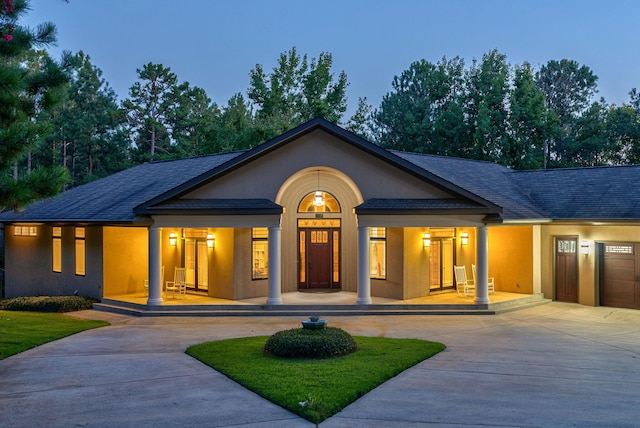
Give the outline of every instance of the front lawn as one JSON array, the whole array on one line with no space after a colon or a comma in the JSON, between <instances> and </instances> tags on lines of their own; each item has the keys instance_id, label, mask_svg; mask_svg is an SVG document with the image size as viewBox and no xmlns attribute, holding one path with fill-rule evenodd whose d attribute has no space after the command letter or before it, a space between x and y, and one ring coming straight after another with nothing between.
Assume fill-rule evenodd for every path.
<instances>
[{"instance_id":1,"label":"front lawn","mask_svg":"<svg viewBox=\"0 0 640 428\"><path fill-rule=\"evenodd\" d=\"M265 355L262 348L269 337L260 336L209 342L189 347L186 352L250 390L316 424L331 416L376 387L405 370L445 349L444 344L414 339L399 339L380 337L355 337L360 351L342 357L325 359L305 359L283 358Z\"/></svg>"},{"instance_id":2,"label":"front lawn","mask_svg":"<svg viewBox=\"0 0 640 428\"><path fill-rule=\"evenodd\" d=\"M83 320L57 313L44 313L0 310L0 360L16 354L54 340L59 339L85 330L110 325L107 321Z\"/></svg>"}]
</instances>

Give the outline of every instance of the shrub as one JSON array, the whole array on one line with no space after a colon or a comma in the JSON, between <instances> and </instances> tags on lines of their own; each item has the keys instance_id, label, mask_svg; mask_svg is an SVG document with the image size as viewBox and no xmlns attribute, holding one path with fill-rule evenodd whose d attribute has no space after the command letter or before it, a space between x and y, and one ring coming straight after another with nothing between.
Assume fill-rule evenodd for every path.
<instances>
[{"instance_id":1,"label":"shrub","mask_svg":"<svg viewBox=\"0 0 640 428\"><path fill-rule=\"evenodd\" d=\"M88 309L92 308L93 303L99 301L97 300L79 296L39 296L35 297L21 297L6 299L0 302L0 309L12 311L54 312L61 313Z\"/></svg>"},{"instance_id":2,"label":"shrub","mask_svg":"<svg viewBox=\"0 0 640 428\"><path fill-rule=\"evenodd\" d=\"M358 349L355 341L352 336L342 329L330 327L314 330L310 329L297 328L278 332L269 337L264 347L264 352L271 355L288 358L331 358L346 355L354 352Z\"/></svg>"}]
</instances>

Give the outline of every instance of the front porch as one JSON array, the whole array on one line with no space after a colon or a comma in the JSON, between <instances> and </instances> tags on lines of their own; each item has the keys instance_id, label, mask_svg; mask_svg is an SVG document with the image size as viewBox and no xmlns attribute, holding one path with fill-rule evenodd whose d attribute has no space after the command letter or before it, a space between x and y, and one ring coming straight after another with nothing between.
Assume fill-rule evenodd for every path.
<instances>
[{"instance_id":1,"label":"front porch","mask_svg":"<svg viewBox=\"0 0 640 428\"><path fill-rule=\"evenodd\" d=\"M147 305L148 296L142 293L105 297L100 303L94 305L94 309L140 316L235 316L258 315L306 316L315 315L326 316L335 315L491 315L549 302L540 294L531 295L498 291L490 295L490 304L478 304L474 302L475 296L459 296L455 291L439 293L424 297L402 300L376 297L372 297L372 303L364 305L356 303L358 297L357 293L342 291L333 293L308 293L298 292L282 293L282 305L267 305L264 297L239 300L231 300L216 298L195 294L187 294L186 298L168 298L158 305Z\"/></svg>"}]
</instances>

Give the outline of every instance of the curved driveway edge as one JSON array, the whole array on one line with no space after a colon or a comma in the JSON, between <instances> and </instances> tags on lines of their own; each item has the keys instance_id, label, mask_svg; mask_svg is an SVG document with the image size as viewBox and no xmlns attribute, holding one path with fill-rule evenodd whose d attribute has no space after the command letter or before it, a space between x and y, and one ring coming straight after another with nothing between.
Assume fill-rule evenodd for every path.
<instances>
[{"instance_id":1,"label":"curved driveway edge","mask_svg":"<svg viewBox=\"0 0 640 428\"><path fill-rule=\"evenodd\" d=\"M326 427L507 426L511 427L596 426L637 426L639 414L640 368L640 311L553 303L494 316L384 316L324 317L332 324L357 335L419 338L446 343L447 350L390 380L320 425ZM199 426L204 427L308 427L313 425L245 389L183 353L187 346L205 341L253 335L264 335L300 325L301 317L217 318L137 318L95 311L85 311L73 314L78 317L109 320L111 326L74 335L0 361L0 427L66 426L103 427Z\"/></svg>"}]
</instances>

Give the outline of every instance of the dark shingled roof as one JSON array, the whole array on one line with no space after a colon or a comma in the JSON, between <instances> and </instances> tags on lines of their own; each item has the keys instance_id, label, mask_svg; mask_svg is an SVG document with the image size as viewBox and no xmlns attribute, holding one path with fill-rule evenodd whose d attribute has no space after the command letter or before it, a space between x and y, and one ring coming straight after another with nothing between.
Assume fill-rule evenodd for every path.
<instances>
[{"instance_id":1,"label":"dark shingled roof","mask_svg":"<svg viewBox=\"0 0 640 428\"><path fill-rule=\"evenodd\" d=\"M182 214L187 212L193 214L230 214L234 215L253 214L281 214L283 210L281 206L268 199L178 199L164 202L155 206L144 209L144 212L151 214Z\"/></svg>"},{"instance_id":2,"label":"dark shingled roof","mask_svg":"<svg viewBox=\"0 0 640 428\"><path fill-rule=\"evenodd\" d=\"M134 208L139 205L181 184L238 156L241 152L142 164L69 190L54 197L41 200L29 205L21 212L7 212L0 214L0 220L8 222L14 221L47 222L82 222L127 223L135 220Z\"/></svg>"},{"instance_id":3,"label":"dark shingled roof","mask_svg":"<svg viewBox=\"0 0 640 428\"><path fill-rule=\"evenodd\" d=\"M267 199L181 200L180 196L231 169L240 167L313 130L321 129L366 152L388 162L390 166L399 168L458 196L454 199L369 199L356 208L359 214L424 214L470 213L499 214L503 220L640 220L640 193L633 188L640 180L640 166L605 167L528 171L515 171L490 162L385 150L321 118L316 118L278 137L250 150L238 152L140 165L67 191L55 197L33 203L20 212L0 213L0 222L94 222L107 224L136 222L138 214L196 213L201 214L269 214L282 212L282 207Z\"/></svg>"},{"instance_id":4,"label":"dark shingled roof","mask_svg":"<svg viewBox=\"0 0 640 428\"><path fill-rule=\"evenodd\" d=\"M462 213L468 213L487 214L487 207L481 205L470 201L455 199L389 199L371 198L355 208L357 214L433 214Z\"/></svg>"},{"instance_id":5,"label":"dark shingled roof","mask_svg":"<svg viewBox=\"0 0 640 428\"><path fill-rule=\"evenodd\" d=\"M640 182L640 166L611 166L599 167L515 172L511 174L513 181L526 188L530 198L538 205L544 209L548 217L557 220L629 220L640 219L640 194L636 187Z\"/></svg>"},{"instance_id":6,"label":"dark shingled roof","mask_svg":"<svg viewBox=\"0 0 640 428\"><path fill-rule=\"evenodd\" d=\"M531 219L546 218L546 213L530 199L519 183L512 179L513 170L497 164L489 162L432 155L393 151L394 154L422 168L495 204L503 208L502 219Z\"/></svg>"}]
</instances>

